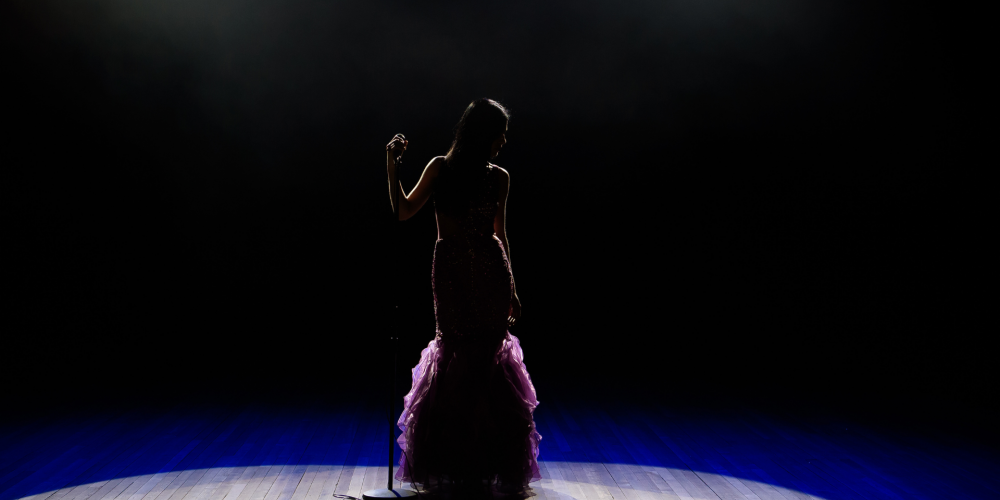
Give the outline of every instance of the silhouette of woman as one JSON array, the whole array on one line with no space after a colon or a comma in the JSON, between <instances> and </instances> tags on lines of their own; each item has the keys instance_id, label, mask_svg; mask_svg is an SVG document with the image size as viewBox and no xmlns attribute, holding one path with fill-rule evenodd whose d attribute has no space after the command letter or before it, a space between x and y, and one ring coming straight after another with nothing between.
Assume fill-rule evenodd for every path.
<instances>
[{"instance_id":1,"label":"silhouette of woman","mask_svg":"<svg viewBox=\"0 0 1000 500\"><path fill-rule=\"evenodd\" d=\"M448 154L430 160L413 190L407 195L395 177L394 161L408 144L399 134L387 146L387 166L390 197L399 189L399 220L413 216L433 194L438 231L431 271L437 332L412 371L412 387L404 399L404 409L397 423L403 434L397 440L403 451L395 478L421 486L450 489L489 491L494 483L501 492L523 492L529 482L541 479L537 461L539 439L532 417L538 399L525 367L519 340L506 330L520 318L521 308L512 277L509 246L505 229L505 209L510 177L504 169L490 163L504 145L509 113L502 105L488 98L471 102L460 119Z\"/></svg>"}]
</instances>

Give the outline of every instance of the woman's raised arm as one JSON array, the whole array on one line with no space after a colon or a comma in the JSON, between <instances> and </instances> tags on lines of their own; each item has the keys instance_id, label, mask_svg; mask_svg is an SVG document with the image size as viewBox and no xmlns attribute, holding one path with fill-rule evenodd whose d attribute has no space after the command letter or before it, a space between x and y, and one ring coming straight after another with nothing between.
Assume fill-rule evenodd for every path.
<instances>
[{"instance_id":1,"label":"woman's raised arm","mask_svg":"<svg viewBox=\"0 0 1000 500\"><path fill-rule=\"evenodd\" d=\"M392 204L395 200L393 188L399 189L399 220L405 220L411 217L420 210L427 201L432 193L434 181L438 175L441 167L444 162L444 157L435 157L428 163L415 187L407 195L400 182L395 177L395 160L401 148L405 148L405 141L398 136L387 146L387 173L389 185L390 206L395 209Z\"/></svg>"}]
</instances>

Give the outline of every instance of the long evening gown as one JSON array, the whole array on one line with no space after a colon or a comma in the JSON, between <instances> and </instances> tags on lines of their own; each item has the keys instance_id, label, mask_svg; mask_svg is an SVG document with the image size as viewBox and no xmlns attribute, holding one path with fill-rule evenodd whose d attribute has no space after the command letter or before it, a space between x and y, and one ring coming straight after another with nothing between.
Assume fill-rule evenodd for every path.
<instances>
[{"instance_id":1,"label":"long evening gown","mask_svg":"<svg viewBox=\"0 0 1000 500\"><path fill-rule=\"evenodd\" d=\"M420 361L412 370L412 386L404 401L404 408L397 424L402 431L397 441L403 451L395 478L427 486L443 482L464 483L495 482L498 486L521 487L541 478L537 463L539 436L531 415L538 403L535 390L523 362L523 353L517 338L506 331L513 288L512 276L505 249L494 233L493 223L498 207L498 169L490 165L477 185L466 215L460 221L458 234L437 240L432 267L432 284L437 328L435 337L422 352Z\"/></svg>"}]
</instances>

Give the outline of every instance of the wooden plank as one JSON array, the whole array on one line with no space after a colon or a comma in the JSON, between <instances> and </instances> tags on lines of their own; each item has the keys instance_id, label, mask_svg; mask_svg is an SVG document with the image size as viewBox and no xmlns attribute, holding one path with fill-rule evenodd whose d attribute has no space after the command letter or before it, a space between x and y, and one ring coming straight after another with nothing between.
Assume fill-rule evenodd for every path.
<instances>
[{"instance_id":1,"label":"wooden plank","mask_svg":"<svg viewBox=\"0 0 1000 500\"><path fill-rule=\"evenodd\" d=\"M348 421L350 415L344 412L330 413L325 412L317 414L316 418L321 422L321 431L317 433L306 449L300 462L308 467L306 473L309 477L304 476L302 481L293 496L294 500L303 500L311 489L314 478L320 467L326 464L325 459L338 438L339 429Z\"/></svg>"},{"instance_id":2,"label":"wooden plank","mask_svg":"<svg viewBox=\"0 0 1000 500\"><path fill-rule=\"evenodd\" d=\"M345 467L341 474L340 480L334 490L334 494L355 496L360 498L363 491L361 490L365 472L370 460L371 450L381 425L366 416L362 422L352 441L350 449L345 461Z\"/></svg>"},{"instance_id":3,"label":"wooden plank","mask_svg":"<svg viewBox=\"0 0 1000 500\"><path fill-rule=\"evenodd\" d=\"M160 443L156 437L173 424L171 416L166 413L153 421L139 416L135 417L135 424L123 426L112 440L97 445L103 452L89 457L90 467L65 479L75 484L97 483L105 482L106 484L90 495L104 497L114 491L116 495L122 492L115 489L121 486L125 488L131 485L131 481L124 485L120 484L126 477L136 475L132 472L137 468L143 466L145 458L152 455L151 450Z\"/></svg>"},{"instance_id":4,"label":"wooden plank","mask_svg":"<svg viewBox=\"0 0 1000 500\"><path fill-rule=\"evenodd\" d=\"M618 498L637 495L663 494L665 484L660 476L651 476L650 471L642 466L634 465L608 464L604 457L604 451L614 447L605 442L603 446L595 443L591 436L603 434L591 432L599 418L576 408L572 408L558 401L554 402L558 412L549 419L558 417L563 425L550 427L550 432L564 435L563 440L573 452L561 453L564 460L571 460L578 463L570 470L578 471L577 476L579 481L600 486L597 497L603 497L605 492L613 492ZM631 484L639 481L645 485L645 492L640 488L633 492L626 493L623 488L625 482ZM620 444L627 454L631 451L628 446ZM645 457L648 462L655 462L655 458ZM600 466L599 470L593 466L594 461ZM667 493L676 497L672 491ZM643 480L636 480L637 475ZM563 432L563 427L569 430Z\"/></svg>"},{"instance_id":5,"label":"wooden plank","mask_svg":"<svg viewBox=\"0 0 1000 500\"><path fill-rule=\"evenodd\" d=\"M127 500L140 500L151 494L155 497L159 492L157 488L162 482L164 487L178 475L180 471L174 471L178 464L188 456L201 441L196 438L201 428L194 422L186 421L190 426L183 429L192 431L178 436L169 436L170 445L166 451L168 453L176 449L176 444L188 441L181 449L177 451L164 462L165 455L163 452L155 457L155 462L158 466L158 470L147 478L140 487L129 496ZM174 433L180 430L176 426L170 433Z\"/></svg>"},{"instance_id":6,"label":"wooden plank","mask_svg":"<svg viewBox=\"0 0 1000 500\"><path fill-rule=\"evenodd\" d=\"M262 435L270 430L263 427L264 417L260 412L256 412L248 425L243 426L238 432L226 439L225 450L213 466L215 473L209 488L193 498L202 499L211 499L224 498L243 475L248 467L240 464L245 462L247 456L254 452Z\"/></svg>"},{"instance_id":7,"label":"wooden plank","mask_svg":"<svg viewBox=\"0 0 1000 500\"><path fill-rule=\"evenodd\" d=\"M248 499L253 495L265 476L278 452L277 444L289 439L295 428L290 426L286 427L279 425L282 421L283 413L266 415L262 420L261 431L255 438L255 443L260 443L251 448L254 455L248 462L247 466L241 469L239 474L228 489L222 488L219 492L220 498L227 500Z\"/></svg>"},{"instance_id":8,"label":"wooden plank","mask_svg":"<svg viewBox=\"0 0 1000 500\"><path fill-rule=\"evenodd\" d=\"M802 454L811 458L799 459L793 464L782 464L786 469L801 477L807 474L813 474L826 479L831 484L845 484L858 494L867 498L884 498L893 499L899 496L894 493L879 486L874 487L863 480L859 481L857 471L850 471L845 469L831 452L831 443L827 442L817 446L813 443L814 437L793 428L788 428L788 433L793 433L797 436L794 448L802 450ZM821 460L829 456L829 460ZM820 464L827 464L821 468Z\"/></svg>"},{"instance_id":9,"label":"wooden plank","mask_svg":"<svg viewBox=\"0 0 1000 500\"><path fill-rule=\"evenodd\" d=\"M731 467L740 472L740 476L747 479L744 484L762 498L807 498L805 494L782 487L778 482L761 470L757 463L771 460L774 456L779 455L784 444L778 435L761 426L748 424L747 420L737 415L727 420L728 426L723 428L721 433L717 421L711 421L707 427L728 442L724 446L716 442L710 449L722 459L718 463L709 462L718 471L725 470L726 474L734 475L727 467Z\"/></svg>"},{"instance_id":10,"label":"wooden plank","mask_svg":"<svg viewBox=\"0 0 1000 500\"><path fill-rule=\"evenodd\" d=\"M655 467L663 467L658 459L647 451L644 447L636 446L619 432L618 425L610 415L600 409L587 421L591 427L599 426L608 430L603 432L595 428L597 435L602 437L598 444L603 454L610 456L614 460L604 465L627 497L645 498L662 497L662 495L678 497L661 476L655 473ZM575 419L571 422L567 421L568 425L583 429ZM647 464L646 467L637 464Z\"/></svg>"},{"instance_id":11,"label":"wooden plank","mask_svg":"<svg viewBox=\"0 0 1000 500\"><path fill-rule=\"evenodd\" d=\"M388 431L389 423L385 421L384 410L374 414L371 418L375 422L376 432L372 443L371 458L365 470L361 488L362 492L386 487L388 479L388 465L389 435Z\"/></svg>"},{"instance_id":12,"label":"wooden plank","mask_svg":"<svg viewBox=\"0 0 1000 500\"><path fill-rule=\"evenodd\" d=\"M703 452L697 445L697 441L686 433L674 428L666 421L643 415L643 420L646 426L669 451L686 465L687 470L679 470L679 482L695 495L705 496L712 495L718 497L720 489L732 495L743 494L731 484L724 486L722 482L727 480L707 471L714 470L703 456ZM684 482L681 478L688 478Z\"/></svg>"},{"instance_id":13,"label":"wooden plank","mask_svg":"<svg viewBox=\"0 0 1000 500\"><path fill-rule=\"evenodd\" d=\"M163 449L149 458L152 463L144 464L157 472L142 476L137 480L139 486L127 496L130 500L136 500L150 494L155 495L167 488L172 480L181 474L181 471L172 471L176 466L196 448L201 441L197 438L204 433L206 422L199 418L184 418L177 416L170 424L163 441ZM67 500L81 500L91 497L95 494L81 491L68 495Z\"/></svg>"},{"instance_id":14,"label":"wooden plank","mask_svg":"<svg viewBox=\"0 0 1000 500\"><path fill-rule=\"evenodd\" d=\"M535 495L541 498L558 498L567 497L572 494L569 490L570 486L561 473L561 471L557 469L560 462L542 462L539 467L543 476L542 480L535 483L534 488Z\"/></svg>"},{"instance_id":15,"label":"wooden plank","mask_svg":"<svg viewBox=\"0 0 1000 500\"><path fill-rule=\"evenodd\" d=\"M314 500L325 499L333 495L344 471L346 460L363 414L360 408L355 408L353 412L347 413L349 419L345 425L338 425L333 439L322 460L322 464L334 464L323 466L322 482L314 480L306 496L306 500Z\"/></svg>"},{"instance_id":16,"label":"wooden plank","mask_svg":"<svg viewBox=\"0 0 1000 500\"><path fill-rule=\"evenodd\" d=\"M175 467L191 473L179 475L156 497L163 500L181 500L191 492L192 488L201 485L210 465L218 459L223 450L224 436L228 436L242 421L241 415L230 412L214 413L210 423L197 436L198 443Z\"/></svg>"},{"instance_id":17,"label":"wooden plank","mask_svg":"<svg viewBox=\"0 0 1000 500\"><path fill-rule=\"evenodd\" d=\"M152 500L157 499L168 499L176 493L178 489L182 487L186 481L195 471L191 470L179 470L174 471L170 474L147 494L144 498Z\"/></svg>"},{"instance_id":18,"label":"wooden plank","mask_svg":"<svg viewBox=\"0 0 1000 500\"><path fill-rule=\"evenodd\" d=\"M750 445L752 448L744 448L744 453L754 456L756 461L760 462L767 459L756 453L752 446L756 443L762 441L769 444L768 448L775 451L782 449L782 443L768 440L758 440L756 433L734 432L728 427L723 426L717 418L704 418L699 421L698 439L694 440L692 446L698 449L710 467L749 497L748 493L742 489L746 488L756 496L779 497L785 496L773 488L761 487L751 480L743 481L736 478L734 471L741 471L740 466L751 465L732 454L733 446L741 444ZM862 497L852 490L843 486L831 477L812 478L813 488L823 497L825 491L832 489L837 491L837 498L860 500ZM751 478L760 478L749 470Z\"/></svg>"},{"instance_id":19,"label":"wooden plank","mask_svg":"<svg viewBox=\"0 0 1000 500\"><path fill-rule=\"evenodd\" d=\"M740 489L736 487L727 479L718 475L704 457L705 453L697 445L697 441L691 438L688 433L676 426L681 422L678 417L671 418L665 414L655 415L644 414L639 416L640 421L657 437L659 441L687 466L687 471L679 470L679 481L684 488L693 494L710 498L731 499L743 499L747 498ZM748 490L742 482L740 486Z\"/></svg>"},{"instance_id":20,"label":"wooden plank","mask_svg":"<svg viewBox=\"0 0 1000 500\"><path fill-rule=\"evenodd\" d=\"M264 497L264 500L286 500L290 498L305 472L305 466L300 463L306 449L321 423L320 419L310 416L305 419L308 424L299 439L289 447L286 455L279 454L279 460L284 462L275 478L273 485Z\"/></svg>"},{"instance_id":21,"label":"wooden plank","mask_svg":"<svg viewBox=\"0 0 1000 500\"><path fill-rule=\"evenodd\" d=\"M585 498L603 500L616 497L621 498L625 496L618 486L604 464L575 461L569 462L561 462L561 476L567 480L572 480L577 484L581 493Z\"/></svg>"},{"instance_id":22,"label":"wooden plank","mask_svg":"<svg viewBox=\"0 0 1000 500\"><path fill-rule=\"evenodd\" d=\"M712 419L707 417L701 417L696 426L690 423L686 423L682 431L697 435L697 439L691 439L690 444L700 455L706 458L705 463L712 467L708 461L709 457L719 465L734 464L718 451L728 451L731 447L715 433L707 423ZM775 461L781 461L786 464L796 464L810 460L812 457L798 450L795 437L783 431L779 435L783 434L784 438L770 442L772 451L767 458L757 456L755 464L763 468L771 467ZM800 493L804 493L807 497L826 498L840 485L832 485L824 479L808 472L798 471L797 475L785 466L785 473L795 478L796 486ZM841 488L840 494L845 495L849 498L854 493Z\"/></svg>"},{"instance_id":23,"label":"wooden plank","mask_svg":"<svg viewBox=\"0 0 1000 500\"><path fill-rule=\"evenodd\" d=\"M306 430L306 423L300 420L293 426L289 426L285 432L274 442L266 457L260 465L254 469L252 478L248 482L247 486L238 496L238 500L264 500L290 456L290 449Z\"/></svg>"},{"instance_id":24,"label":"wooden plank","mask_svg":"<svg viewBox=\"0 0 1000 500\"><path fill-rule=\"evenodd\" d=\"M669 469L667 465L686 467L675 455L666 450L662 450L658 454L654 449L657 443L654 435L638 435L644 430L644 426L635 425L618 427L616 431L627 445L634 455L642 457L642 462L650 464L641 468L648 471L652 480L662 492L680 498L694 498L688 490ZM664 463L659 457L667 457L668 461Z\"/></svg>"},{"instance_id":25,"label":"wooden plank","mask_svg":"<svg viewBox=\"0 0 1000 500\"><path fill-rule=\"evenodd\" d=\"M551 412L536 412L536 423L540 433L544 433L549 441L556 443L545 450L547 460L539 464L547 481L543 481L542 488L549 488L562 495L569 495L569 486L563 483L575 480L580 482L587 481L594 486L588 494L600 498L610 495L619 498L627 498L628 496L607 466L599 446L583 435L581 426L574 421L566 427L578 429L572 433L564 433L557 419L562 416ZM576 461L589 465L575 468L558 467L567 461Z\"/></svg>"},{"instance_id":26,"label":"wooden plank","mask_svg":"<svg viewBox=\"0 0 1000 500\"><path fill-rule=\"evenodd\" d=\"M184 500L203 500L211 497L220 486L220 482L232 471L228 470L236 464L238 459L249 453L253 447L251 437L260 424L262 419L257 416L243 412L235 418L232 424L227 426L216 436L210 436L211 444L205 448L205 457L198 467L206 470L204 474L192 487L185 496Z\"/></svg>"}]
</instances>

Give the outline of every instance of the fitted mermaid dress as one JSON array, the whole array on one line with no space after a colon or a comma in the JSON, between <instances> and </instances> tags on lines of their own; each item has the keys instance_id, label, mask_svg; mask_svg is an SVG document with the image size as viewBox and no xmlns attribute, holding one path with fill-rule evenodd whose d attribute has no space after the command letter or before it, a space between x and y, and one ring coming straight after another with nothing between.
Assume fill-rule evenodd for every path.
<instances>
[{"instance_id":1,"label":"fitted mermaid dress","mask_svg":"<svg viewBox=\"0 0 1000 500\"><path fill-rule=\"evenodd\" d=\"M467 482L487 481L510 486L523 486L541 478L537 463L539 436L531 415L538 403L535 390L523 362L523 353L517 338L506 331L514 283L503 243L494 235L493 222L498 209L499 175L496 167L489 166L475 187L467 211L460 220L458 233L436 241L432 269L432 285L437 329L435 337L422 352L420 361L412 370L412 386L404 401L404 408L397 424L402 431L397 441L403 451L395 477L400 480L426 485L436 481Z\"/></svg>"}]
</instances>

